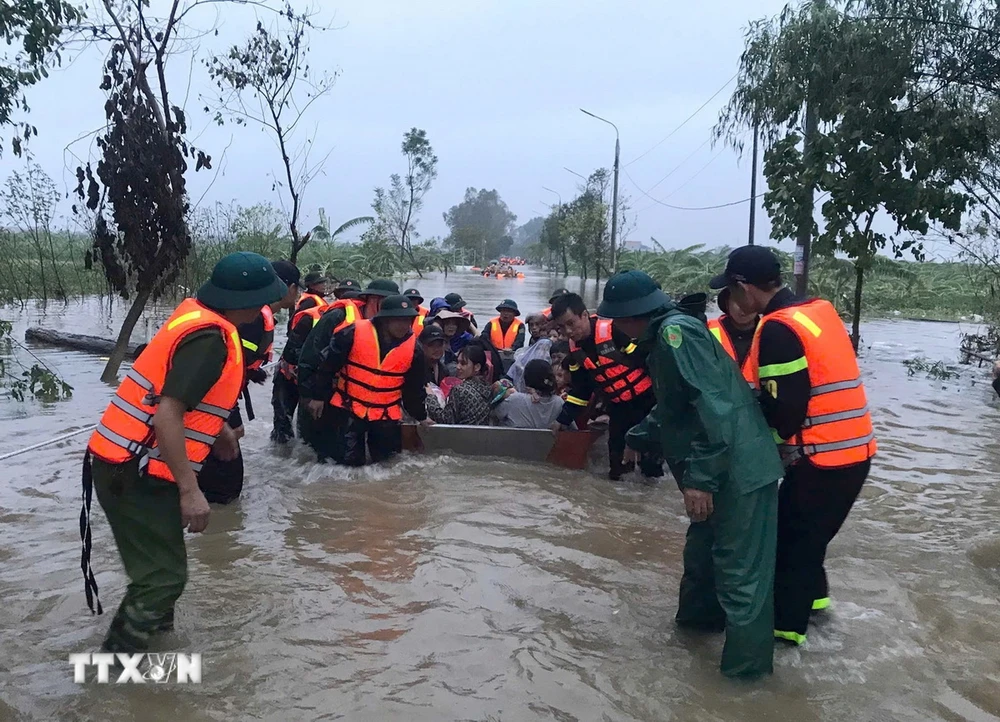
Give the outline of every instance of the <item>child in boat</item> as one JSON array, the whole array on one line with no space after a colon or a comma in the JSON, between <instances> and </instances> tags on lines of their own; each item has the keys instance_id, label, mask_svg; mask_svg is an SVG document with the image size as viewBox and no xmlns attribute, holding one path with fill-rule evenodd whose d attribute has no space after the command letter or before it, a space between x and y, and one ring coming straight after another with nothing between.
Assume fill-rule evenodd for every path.
<instances>
[{"instance_id":1,"label":"child in boat","mask_svg":"<svg viewBox=\"0 0 1000 722\"><path fill-rule=\"evenodd\" d=\"M570 372L566 366L565 361L558 364L553 364L553 368L556 385L556 393L560 398L565 399L571 386L571 376Z\"/></svg>"},{"instance_id":2,"label":"child in boat","mask_svg":"<svg viewBox=\"0 0 1000 722\"><path fill-rule=\"evenodd\" d=\"M557 385L552 366L543 360L535 359L527 364L524 371L524 382L529 389L529 393L518 392L511 388L504 399L493 410L494 417L500 426L528 429L548 429L557 418L563 407L563 400L555 393Z\"/></svg>"},{"instance_id":3,"label":"child in boat","mask_svg":"<svg viewBox=\"0 0 1000 722\"><path fill-rule=\"evenodd\" d=\"M452 388L444 405L435 397L429 395L426 400L426 406L428 417L437 423L469 425L488 425L491 409L491 400L493 395L491 384L487 379L489 368L484 348L477 343L472 343L461 349L458 353L456 374L463 382Z\"/></svg>"}]
</instances>

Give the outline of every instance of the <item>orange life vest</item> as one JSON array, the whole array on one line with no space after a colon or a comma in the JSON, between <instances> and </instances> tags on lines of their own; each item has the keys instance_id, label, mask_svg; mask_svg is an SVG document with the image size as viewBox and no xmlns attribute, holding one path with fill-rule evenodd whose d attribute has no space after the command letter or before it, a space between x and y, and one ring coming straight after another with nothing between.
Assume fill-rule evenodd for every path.
<instances>
[{"instance_id":1,"label":"orange life vest","mask_svg":"<svg viewBox=\"0 0 1000 722\"><path fill-rule=\"evenodd\" d=\"M405 375L413 363L417 337L412 334L381 358L377 329L371 321L361 319L354 323L355 328L353 344L346 363L338 375L338 383L330 402L334 406L350 410L357 417L371 421L387 420L398 421L402 418L402 392Z\"/></svg>"},{"instance_id":2,"label":"orange life vest","mask_svg":"<svg viewBox=\"0 0 1000 722\"><path fill-rule=\"evenodd\" d=\"M499 350L512 348L517 338L518 333L524 323L517 318L514 318L506 333L502 332L500 316L490 320L491 328L491 332L490 337L492 345Z\"/></svg>"},{"instance_id":3,"label":"orange life vest","mask_svg":"<svg viewBox=\"0 0 1000 722\"><path fill-rule=\"evenodd\" d=\"M422 330L425 324L426 312L418 315L414 318L412 326L412 330L414 334L419 334Z\"/></svg>"},{"instance_id":4,"label":"orange life vest","mask_svg":"<svg viewBox=\"0 0 1000 722\"><path fill-rule=\"evenodd\" d=\"M539 312L546 320L551 320L552 312L551 305Z\"/></svg>"},{"instance_id":5,"label":"orange life vest","mask_svg":"<svg viewBox=\"0 0 1000 722\"><path fill-rule=\"evenodd\" d=\"M217 328L226 343L228 353L220 378L196 407L184 414L183 421L185 430L187 458L196 472L200 470L239 397L244 381L242 345L236 327L222 316L190 298L184 300L150 342L123 379L89 442L89 450L97 457L110 463L123 463L139 457L141 466L150 475L169 481L176 481L166 464L161 460L152 423L161 392L176 349L190 333L207 328Z\"/></svg>"},{"instance_id":6,"label":"orange life vest","mask_svg":"<svg viewBox=\"0 0 1000 722\"><path fill-rule=\"evenodd\" d=\"M296 304L296 312L298 311L305 300L312 299L315 303L315 307L323 307L330 305L322 296L308 292L301 295Z\"/></svg>"},{"instance_id":7,"label":"orange life vest","mask_svg":"<svg viewBox=\"0 0 1000 722\"><path fill-rule=\"evenodd\" d=\"M592 372L595 380L612 403L628 402L652 389L652 382L644 366L636 368L626 363L627 354L635 350L634 342L629 344L624 352L618 349L613 340L613 322L609 319L602 319L592 316L591 321L594 326L594 339L598 358L594 361L588 353L583 362L584 367ZM571 350L576 352L580 348L571 341Z\"/></svg>"},{"instance_id":8,"label":"orange life vest","mask_svg":"<svg viewBox=\"0 0 1000 722\"><path fill-rule=\"evenodd\" d=\"M246 368L253 369L259 369L265 364L270 362L273 350L275 323L274 315L269 305L261 307L261 316L263 320L263 335L256 341L240 338L247 357L251 360Z\"/></svg>"},{"instance_id":9,"label":"orange life vest","mask_svg":"<svg viewBox=\"0 0 1000 722\"><path fill-rule=\"evenodd\" d=\"M736 350L729 334L722 322L723 316L716 319L709 319L707 323L709 330L721 345L726 353L738 364L745 379L752 384L751 372L748 363L750 355L749 352L742 364L740 364Z\"/></svg>"},{"instance_id":10,"label":"orange life vest","mask_svg":"<svg viewBox=\"0 0 1000 722\"><path fill-rule=\"evenodd\" d=\"M334 333L346 326L354 323L358 316L358 310L361 304L354 299L339 299L332 304L328 304L322 307L316 306L297 312L292 318L291 329L296 328L303 318L311 318L311 327L315 327L319 320L327 313L337 308L345 308L345 320L334 329ZM282 373L289 381L297 382L296 366L284 361L279 368Z\"/></svg>"},{"instance_id":11,"label":"orange life vest","mask_svg":"<svg viewBox=\"0 0 1000 722\"><path fill-rule=\"evenodd\" d=\"M877 449L871 418L855 352L845 327L834 306L826 300L816 299L803 304L787 307L766 315L761 320L753 340L749 357L750 377L755 388L761 389L761 371L764 370L762 393L767 393L768 368L759 368L760 336L766 322L780 322L794 332L802 344L811 387L806 419L801 430L791 438L777 442L786 467L805 455L816 467L835 468L860 463L872 457Z\"/></svg>"}]
</instances>

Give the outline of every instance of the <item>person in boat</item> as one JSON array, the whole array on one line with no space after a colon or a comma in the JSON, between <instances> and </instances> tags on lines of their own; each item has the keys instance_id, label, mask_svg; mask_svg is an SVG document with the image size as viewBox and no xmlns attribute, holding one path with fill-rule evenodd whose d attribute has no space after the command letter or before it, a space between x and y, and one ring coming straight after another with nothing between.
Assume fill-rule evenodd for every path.
<instances>
[{"instance_id":1,"label":"person in boat","mask_svg":"<svg viewBox=\"0 0 1000 722\"><path fill-rule=\"evenodd\" d=\"M527 364L524 371L524 383L530 392L524 393L510 388L502 401L494 407L493 416L499 426L529 429L548 429L557 419L562 409L564 402L557 393L557 382L551 365L543 360L535 359Z\"/></svg>"},{"instance_id":2,"label":"person in boat","mask_svg":"<svg viewBox=\"0 0 1000 722\"><path fill-rule=\"evenodd\" d=\"M759 321L759 315L755 313L746 313L737 303L732 300L730 290L726 288L721 290L718 296L717 303L723 314L717 318L708 320L707 324L710 331L720 343L726 352L744 372L748 367L747 361L755 332Z\"/></svg>"},{"instance_id":3,"label":"person in boat","mask_svg":"<svg viewBox=\"0 0 1000 722\"><path fill-rule=\"evenodd\" d=\"M546 327L548 323L548 319L541 313L536 313L528 316L525 321L530 339L527 346L532 346L539 340L543 338L548 338Z\"/></svg>"},{"instance_id":4,"label":"person in boat","mask_svg":"<svg viewBox=\"0 0 1000 722\"><path fill-rule=\"evenodd\" d=\"M431 322L423 328L418 338L418 344L423 353L426 372L426 382L440 386L441 380L449 376L449 369L443 360L445 355L447 339L441 327Z\"/></svg>"},{"instance_id":5,"label":"person in boat","mask_svg":"<svg viewBox=\"0 0 1000 722\"><path fill-rule=\"evenodd\" d=\"M263 384L268 376L262 367L271 361L275 327L274 314L282 310L293 308L298 295L299 269L288 261L280 260L270 263L276 274L287 286L288 290L284 297L277 302L263 306L260 315L255 321L238 326L242 346L246 378L241 394L245 404L247 421L253 421L255 416L247 383ZM210 503L227 504L238 498L242 492L245 474L243 458L239 443L245 433L243 417L239 403L233 409L227 424L233 431L237 441L237 453L233 459L224 459L214 452L210 453L198 474L199 487Z\"/></svg>"},{"instance_id":6,"label":"person in boat","mask_svg":"<svg viewBox=\"0 0 1000 722\"><path fill-rule=\"evenodd\" d=\"M305 402L314 398L329 399L327 387L319 389L320 396L313 396L313 376L322 363L323 356L337 330L353 323L359 319L371 320L376 317L385 298L399 293L399 287L394 281L387 279L373 279L364 290L353 298L344 298L327 307L310 309L300 313L285 348L288 362L296 364L296 372L302 397L301 406L305 406ZM328 457L329 444L324 431L333 417L326 417L318 425L307 410L300 408L298 418L299 437L313 448L322 460Z\"/></svg>"},{"instance_id":7,"label":"person in boat","mask_svg":"<svg viewBox=\"0 0 1000 722\"><path fill-rule=\"evenodd\" d=\"M525 336L525 324L516 317L521 315L516 302L510 299L505 299L496 308L499 314L485 325L481 335L482 340L489 341L490 345L499 352L503 361L505 371L513 362L513 353L524 346Z\"/></svg>"},{"instance_id":8,"label":"person in boat","mask_svg":"<svg viewBox=\"0 0 1000 722\"><path fill-rule=\"evenodd\" d=\"M212 450L222 459L233 459L238 452L234 431L226 423L244 385L244 361L238 326L254 320L263 306L281 300L288 290L268 260L255 253L241 252L223 256L195 298L184 299L127 371L89 442L83 468L83 511L81 515L82 563L88 607L102 613L95 576L90 565L92 539L90 509L94 490L114 536L129 583L100 651L131 654L146 651L153 635L173 628L175 604L186 586L188 571L184 531L201 532L207 527L212 510L198 484L197 473Z\"/></svg>"},{"instance_id":9,"label":"person in boat","mask_svg":"<svg viewBox=\"0 0 1000 722\"><path fill-rule=\"evenodd\" d=\"M335 299L340 300L348 297L352 297L351 294L355 294L361 292L361 286L358 281L351 279L344 279L338 283L333 292Z\"/></svg>"},{"instance_id":10,"label":"person in boat","mask_svg":"<svg viewBox=\"0 0 1000 722\"><path fill-rule=\"evenodd\" d=\"M435 396L426 396L427 416L436 423L470 425L484 425L488 423L492 407L493 390L488 375L487 352L477 341L461 349L458 354L456 375L463 381L451 390L443 407Z\"/></svg>"},{"instance_id":11,"label":"person in boat","mask_svg":"<svg viewBox=\"0 0 1000 722\"><path fill-rule=\"evenodd\" d=\"M552 319L551 307L555 300L560 296L565 295L570 293L568 289L564 288L557 288L552 294L548 300L549 306L539 312L545 319L547 323L551 323Z\"/></svg>"},{"instance_id":12,"label":"person in boat","mask_svg":"<svg viewBox=\"0 0 1000 722\"><path fill-rule=\"evenodd\" d=\"M466 308L467 304L460 294L456 293L449 293L444 297L451 311L458 313L469 319L471 326L477 329L479 328L474 315Z\"/></svg>"},{"instance_id":13,"label":"person in boat","mask_svg":"<svg viewBox=\"0 0 1000 722\"><path fill-rule=\"evenodd\" d=\"M417 347L417 337L412 331L413 319L418 315L415 306L405 295L390 295L381 300L379 310L372 320L362 319L342 323L334 329L328 345L321 353L318 363L303 383L304 393L308 387L307 411L316 424L311 435L314 448L321 462L327 458L348 466L361 466L367 464L366 447L373 463L387 460L402 449L401 423L404 408L417 422L426 419L425 402L426 369L422 350Z\"/></svg>"},{"instance_id":14,"label":"person in boat","mask_svg":"<svg viewBox=\"0 0 1000 722\"><path fill-rule=\"evenodd\" d=\"M550 348L550 362L553 366L562 365L563 361L570 355L571 350L570 343L564 340L553 342Z\"/></svg>"},{"instance_id":15,"label":"person in boat","mask_svg":"<svg viewBox=\"0 0 1000 722\"><path fill-rule=\"evenodd\" d=\"M586 411L594 395L603 394L608 403L606 409L609 416L608 440L609 460L609 479L618 480L635 465L624 461L626 435L629 429L646 417L656 402L643 354L630 336L615 325L613 321L590 314L581 297L573 292L557 296L552 306L552 324L570 338L571 388L562 412L553 430L568 429L574 421L580 426L582 412ZM654 453L641 459L640 466L645 476L654 478L662 475L662 459Z\"/></svg>"},{"instance_id":16,"label":"person in boat","mask_svg":"<svg viewBox=\"0 0 1000 722\"><path fill-rule=\"evenodd\" d=\"M682 492L690 524L686 538L676 624L699 631L726 631L720 671L728 677L755 678L773 671L773 584L778 482L783 470L764 418L748 384L701 320L683 311L661 291L656 281L638 270L613 275L606 284L598 313L612 321L647 354L657 406L627 434L629 455L656 450L663 454Z\"/></svg>"},{"instance_id":17,"label":"person in boat","mask_svg":"<svg viewBox=\"0 0 1000 722\"><path fill-rule=\"evenodd\" d=\"M450 310L442 310L429 319L441 327L447 340L448 345L444 363L450 365L456 362L458 352L476 338L470 333L471 324L468 318L460 313Z\"/></svg>"},{"instance_id":18,"label":"person in boat","mask_svg":"<svg viewBox=\"0 0 1000 722\"><path fill-rule=\"evenodd\" d=\"M762 315L748 356L746 377L759 392L758 400L784 465L784 476L778 496L774 637L798 645L805 641L811 613L830 607L829 590L824 564L827 547L844 523L866 480L877 445L854 348L836 308L826 300L798 298L782 281L780 262L770 248L746 245L731 252L724 272L711 280L712 288L729 288L731 300L747 313Z\"/></svg>"},{"instance_id":19,"label":"person in boat","mask_svg":"<svg viewBox=\"0 0 1000 722\"><path fill-rule=\"evenodd\" d=\"M561 399L565 400L569 393L571 386L571 374L568 361L565 358L563 361L552 366L554 375L556 382L556 393Z\"/></svg>"}]
</instances>

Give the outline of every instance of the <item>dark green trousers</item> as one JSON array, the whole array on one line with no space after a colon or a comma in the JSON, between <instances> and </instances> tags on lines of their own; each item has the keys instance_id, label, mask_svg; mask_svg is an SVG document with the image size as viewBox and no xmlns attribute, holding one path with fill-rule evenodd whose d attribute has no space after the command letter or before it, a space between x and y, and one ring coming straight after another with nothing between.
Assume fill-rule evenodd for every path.
<instances>
[{"instance_id":1,"label":"dark green trousers","mask_svg":"<svg viewBox=\"0 0 1000 722\"><path fill-rule=\"evenodd\" d=\"M689 525L684 552L684 571L680 587L680 596L676 622L682 626L708 630L725 630L726 638L721 661L721 672L728 677L756 677L773 672L774 624L773 588L776 550L778 481L744 495L714 494L714 514L706 521Z\"/></svg>"},{"instance_id":2,"label":"dark green trousers","mask_svg":"<svg viewBox=\"0 0 1000 722\"><path fill-rule=\"evenodd\" d=\"M175 603L183 592L187 579L187 561L177 484L139 473L136 463L112 465L95 460L93 466L94 488L112 530L129 582L125 595L112 622L102 649L106 651L130 653L146 651L152 634L172 628Z\"/></svg>"}]
</instances>

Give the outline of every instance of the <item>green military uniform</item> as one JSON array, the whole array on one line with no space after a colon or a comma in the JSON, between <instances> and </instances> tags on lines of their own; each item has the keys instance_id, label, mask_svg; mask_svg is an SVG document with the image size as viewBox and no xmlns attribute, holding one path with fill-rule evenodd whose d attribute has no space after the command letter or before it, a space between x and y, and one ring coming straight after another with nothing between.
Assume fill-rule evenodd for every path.
<instances>
[{"instance_id":1,"label":"green military uniform","mask_svg":"<svg viewBox=\"0 0 1000 722\"><path fill-rule=\"evenodd\" d=\"M89 482L93 487L110 526L130 583L102 645L102 651L130 653L147 650L152 634L172 628L175 604L187 583L187 563L179 484L146 473L141 467L139 454L121 463L111 463L88 453L84 468L85 519L81 517L81 534L84 540L84 565L88 596L97 589L89 570L90 544L89 521ZM229 354L225 341L216 328L194 331L183 338L171 356L159 396L179 400L190 410L199 405L221 378ZM199 290L197 300L223 314L228 309L256 309L280 299L286 291L285 284L279 280L268 262L257 254L239 253L224 257L214 269L212 279Z\"/></svg>"},{"instance_id":2,"label":"green military uniform","mask_svg":"<svg viewBox=\"0 0 1000 722\"><path fill-rule=\"evenodd\" d=\"M649 370L658 404L647 418L628 433L627 445L640 452L661 451L680 487L696 489L713 494L714 513L705 521L689 525L684 553L684 571L676 620L680 625L709 630L727 630L721 665L723 674L733 677L752 677L770 673L773 668L773 585L776 539L777 487L783 469L751 390L735 366L701 321L670 302L647 275L632 271L609 279L599 315L612 318L649 317L647 332L639 344L647 346Z\"/></svg>"}]
</instances>

